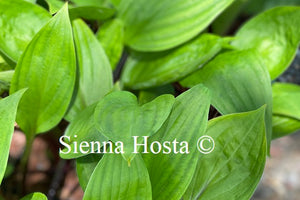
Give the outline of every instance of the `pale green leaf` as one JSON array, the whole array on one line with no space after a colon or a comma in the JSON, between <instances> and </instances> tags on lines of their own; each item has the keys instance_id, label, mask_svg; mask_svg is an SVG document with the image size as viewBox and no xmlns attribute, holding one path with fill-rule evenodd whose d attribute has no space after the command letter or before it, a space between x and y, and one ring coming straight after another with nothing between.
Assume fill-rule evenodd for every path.
<instances>
[{"instance_id":1,"label":"pale green leaf","mask_svg":"<svg viewBox=\"0 0 300 200\"><path fill-rule=\"evenodd\" d=\"M300 130L300 120L284 116L278 115L273 115L272 120L272 139L274 139L285 136L289 134L295 133L295 132Z\"/></svg>"},{"instance_id":2,"label":"pale green leaf","mask_svg":"<svg viewBox=\"0 0 300 200\"><path fill-rule=\"evenodd\" d=\"M209 121L208 128L205 134L213 138L215 145L214 150L208 154L198 154L199 158L197 168L193 179L183 199L193 199L217 200L222 199L239 200L243 199L248 200L253 194L262 175L264 169L266 158L266 141L264 117L265 113L265 106L257 110L246 113L228 115L214 119Z\"/></svg>"},{"instance_id":3,"label":"pale green leaf","mask_svg":"<svg viewBox=\"0 0 300 200\"><path fill-rule=\"evenodd\" d=\"M79 182L83 190L85 190L87 185L94 170L99 162L103 156L103 154L90 154L83 157L77 158L76 161L76 170Z\"/></svg>"},{"instance_id":4,"label":"pale green leaf","mask_svg":"<svg viewBox=\"0 0 300 200\"><path fill-rule=\"evenodd\" d=\"M300 96L300 86L294 84L284 83L275 83L272 85L273 103L273 113L277 115L281 115L299 120L300 120L300 106L299 102Z\"/></svg>"},{"instance_id":5,"label":"pale green leaf","mask_svg":"<svg viewBox=\"0 0 300 200\"><path fill-rule=\"evenodd\" d=\"M249 50L243 51L235 51L224 53L219 55L200 70L185 79L181 83L185 86L190 87L198 83L202 83L209 88L212 94L212 105L222 114L229 114L239 112L244 112L257 109L263 105L267 105L265 118L266 122L267 136L268 148L272 137L272 93L270 76L263 62L257 53Z\"/></svg>"},{"instance_id":6,"label":"pale green leaf","mask_svg":"<svg viewBox=\"0 0 300 200\"><path fill-rule=\"evenodd\" d=\"M90 200L94 199L109 200L121 199L132 200L151 200L151 185L146 167L141 155L137 155L133 160L130 167L128 166L126 161L118 154L105 154L96 167L86 188L83 200Z\"/></svg>"},{"instance_id":7,"label":"pale green leaf","mask_svg":"<svg viewBox=\"0 0 300 200\"><path fill-rule=\"evenodd\" d=\"M36 193L32 193L27 195L20 200L47 200L47 198L44 194L39 192L34 192Z\"/></svg>"},{"instance_id":8,"label":"pale green leaf","mask_svg":"<svg viewBox=\"0 0 300 200\"><path fill-rule=\"evenodd\" d=\"M112 69L115 69L121 57L123 51L124 43L124 26L121 20L117 19L113 19L104 23L100 28L97 33L97 37L98 39L101 43L110 61Z\"/></svg>"},{"instance_id":9,"label":"pale green leaf","mask_svg":"<svg viewBox=\"0 0 300 200\"><path fill-rule=\"evenodd\" d=\"M158 97L154 100L141 106L139 105L135 94L125 91L111 93L104 97L98 104L95 110L95 120L96 128L108 139L114 142L122 141L124 145L124 153L122 153L123 157L130 163L130 162L136 154L133 154L134 150L133 140L132 136L140 136L136 141L141 141L143 136L152 136L160 128L169 115L174 102L174 97L171 95L163 95Z\"/></svg>"},{"instance_id":10,"label":"pale green leaf","mask_svg":"<svg viewBox=\"0 0 300 200\"><path fill-rule=\"evenodd\" d=\"M92 153L84 147L84 152L82 152L79 148L80 143L85 142L91 142L98 141L102 142L107 141L107 138L104 136L96 129L93 116L94 114L95 108L97 104L96 103L90 106L89 106L82 111L81 110L72 122L71 120L71 122L67 128L64 135L64 142L68 145L64 145L65 148L60 152L60 157L64 159L71 159L80 157L90 153ZM74 143L74 142L76 142L76 147ZM96 148L95 151L99 151ZM90 152L84 153L87 151L89 151ZM99 148L101 147L100 145Z\"/></svg>"},{"instance_id":11,"label":"pale green leaf","mask_svg":"<svg viewBox=\"0 0 300 200\"><path fill-rule=\"evenodd\" d=\"M5 55L6 59L16 63L23 52L33 37L49 20L51 16L47 11L37 5L33 4L29 2L17 0L0 0L0 51Z\"/></svg>"},{"instance_id":12,"label":"pale green leaf","mask_svg":"<svg viewBox=\"0 0 300 200\"><path fill-rule=\"evenodd\" d=\"M194 175L198 159L198 152L196 147L197 139L205 133L210 102L209 90L201 85L197 85L176 98L173 108L169 117L161 128L151 139L148 144L155 141L159 141L162 143L168 141L172 142L176 139L178 143L175 148L177 148L177 153L174 151L169 154L165 154L162 152L158 154L143 154L143 157L146 163L149 173L152 186L152 191L153 199L158 200L178 200L182 197ZM189 142L188 143L189 154L182 153L178 153L183 145L179 143L183 141ZM174 147L171 143L171 148L174 149Z\"/></svg>"},{"instance_id":13,"label":"pale green leaf","mask_svg":"<svg viewBox=\"0 0 300 200\"><path fill-rule=\"evenodd\" d=\"M66 117L68 120L72 121L77 114L82 110L88 106L98 101L105 95L110 92L113 86L111 66L110 65L107 57L101 45L90 29L82 20L79 19L72 22L76 51L79 79L78 90L76 94L75 101L68 113Z\"/></svg>"},{"instance_id":14,"label":"pale green leaf","mask_svg":"<svg viewBox=\"0 0 300 200\"><path fill-rule=\"evenodd\" d=\"M236 37L232 44L239 49L248 49L253 48L257 50L262 57L269 71L272 80L279 76L290 64L292 62L298 48L300 40L300 29L297 27L300 27L300 7L278 7L267 11L255 17L249 21L237 32Z\"/></svg>"},{"instance_id":15,"label":"pale green leaf","mask_svg":"<svg viewBox=\"0 0 300 200\"><path fill-rule=\"evenodd\" d=\"M28 91L24 95L20 103L17 116L17 121L22 130L30 137L35 134L47 131L57 125L63 117L69 105L73 93L73 89L75 82L76 60L71 26L68 15L68 8L66 4L35 36L26 49L19 60L11 83L10 94L20 89L27 87Z\"/></svg>"},{"instance_id":16,"label":"pale green leaf","mask_svg":"<svg viewBox=\"0 0 300 200\"><path fill-rule=\"evenodd\" d=\"M215 0L195 0L191 1L181 0L141 0L137 1L133 0L122 0L118 6L118 17L124 21L126 31L125 32L125 43L136 50L143 51L157 51L166 50L184 43L199 34L203 30L227 7L234 1L232 0L225 0L221 1Z\"/></svg>"},{"instance_id":17,"label":"pale green leaf","mask_svg":"<svg viewBox=\"0 0 300 200\"><path fill-rule=\"evenodd\" d=\"M52 14L56 13L64 4L64 2L60 0L46 0L47 5L48 3L49 8L49 12Z\"/></svg>"},{"instance_id":18,"label":"pale green leaf","mask_svg":"<svg viewBox=\"0 0 300 200\"><path fill-rule=\"evenodd\" d=\"M14 129L15 118L16 116L18 104L22 96L26 89L24 89L17 92L16 93L5 98L0 100L0 131L1 129L0 136L1 140L0 141L0 149L1 153L0 156L0 185L3 178L4 174L5 173L8 159L10 146Z\"/></svg>"},{"instance_id":19,"label":"pale green leaf","mask_svg":"<svg viewBox=\"0 0 300 200\"><path fill-rule=\"evenodd\" d=\"M135 53L128 59L124 67L121 79L125 86L134 89L141 89L158 86L177 81L198 69L221 50L223 40L217 36L209 34L203 34L186 44L174 49L162 52L146 53Z\"/></svg>"}]
</instances>

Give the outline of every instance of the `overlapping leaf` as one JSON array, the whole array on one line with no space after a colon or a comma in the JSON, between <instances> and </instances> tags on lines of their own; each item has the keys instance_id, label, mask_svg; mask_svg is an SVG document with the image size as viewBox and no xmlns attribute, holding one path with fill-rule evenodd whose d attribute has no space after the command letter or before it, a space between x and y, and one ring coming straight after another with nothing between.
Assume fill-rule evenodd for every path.
<instances>
[{"instance_id":1,"label":"overlapping leaf","mask_svg":"<svg viewBox=\"0 0 300 200\"><path fill-rule=\"evenodd\" d=\"M265 113L265 107L246 113L228 115L211 120L208 125L208 128L205 134L213 138L215 145L215 149L209 154L200 154L195 175L183 199L203 199L207 200L216 199L229 199L233 200L250 199L263 173L266 157L266 141L264 117Z\"/></svg>"},{"instance_id":2,"label":"overlapping leaf","mask_svg":"<svg viewBox=\"0 0 300 200\"><path fill-rule=\"evenodd\" d=\"M286 135L291 134L299 130L300 130L300 120L280 115L273 115L272 120L272 124L273 128L272 129L272 139L274 139L285 136Z\"/></svg>"},{"instance_id":3,"label":"overlapping leaf","mask_svg":"<svg viewBox=\"0 0 300 200\"><path fill-rule=\"evenodd\" d=\"M99 31L97 33L97 37L101 43L110 61L110 62L112 69L115 69L116 65L117 65L122 54L124 43L124 26L121 20L117 19L113 19L113 20L106 22L101 26Z\"/></svg>"},{"instance_id":4,"label":"overlapping leaf","mask_svg":"<svg viewBox=\"0 0 300 200\"><path fill-rule=\"evenodd\" d=\"M82 20L78 19L78 20L73 21L73 27L74 37L76 49L76 53L78 64L79 84L77 93L75 99L74 103L68 112L66 118L71 121L79 112L88 106L98 101L106 94L111 90L113 86L112 79L112 73L110 65L106 55L101 45L90 29Z\"/></svg>"},{"instance_id":5,"label":"overlapping leaf","mask_svg":"<svg viewBox=\"0 0 300 200\"><path fill-rule=\"evenodd\" d=\"M141 89L158 86L176 81L182 78L201 67L205 63L218 53L221 49L223 40L217 36L209 34L203 34L186 44L174 49L162 52L148 53L135 53L127 60L121 79L125 86L134 89Z\"/></svg>"},{"instance_id":6,"label":"overlapping leaf","mask_svg":"<svg viewBox=\"0 0 300 200\"><path fill-rule=\"evenodd\" d=\"M300 39L300 32L299 28L300 24L299 17L300 19L300 7L279 7L267 11L259 15L252 19L248 22L237 32L236 36L236 40L232 41L234 46L240 49L248 49L253 48L257 50L262 57L268 69L272 79L274 79L280 75L291 63L295 55L299 45Z\"/></svg>"},{"instance_id":7,"label":"overlapping leaf","mask_svg":"<svg viewBox=\"0 0 300 200\"><path fill-rule=\"evenodd\" d=\"M233 0L225 0L221 1L209 0L196 0L192 1L178 0L150 0L152 1L142 0L137 1L133 0L127 0L118 3L118 17L124 21L126 30L125 35L125 43L136 50L143 51L157 51L166 50L179 45L194 37L210 24L223 10L233 2Z\"/></svg>"},{"instance_id":8,"label":"overlapping leaf","mask_svg":"<svg viewBox=\"0 0 300 200\"><path fill-rule=\"evenodd\" d=\"M147 169L141 155L137 155L133 160L130 167L128 166L126 161L118 154L105 154L101 160L96 167L86 188L83 200L99 199L104 200L124 199L129 200L151 200L151 185ZM99 183L102 185L99 187Z\"/></svg>"},{"instance_id":9,"label":"overlapping leaf","mask_svg":"<svg viewBox=\"0 0 300 200\"><path fill-rule=\"evenodd\" d=\"M30 43L18 62L12 81L10 90L11 94L20 89L27 87L28 91L24 95L20 103L17 116L17 122L29 138L34 134L47 131L57 125L64 115L70 102L72 96L75 79L75 69L76 65L75 54L71 25L69 20L67 3L37 34Z\"/></svg>"},{"instance_id":10,"label":"overlapping leaf","mask_svg":"<svg viewBox=\"0 0 300 200\"><path fill-rule=\"evenodd\" d=\"M10 146L14 129L15 118L16 116L18 104L22 96L26 89L23 89L10 96L0 100L0 131L1 129L0 136L1 137L0 144L0 152L1 150L0 159L0 185L3 178L6 169Z\"/></svg>"},{"instance_id":11,"label":"overlapping leaf","mask_svg":"<svg viewBox=\"0 0 300 200\"><path fill-rule=\"evenodd\" d=\"M166 154L161 153L157 154L143 154L143 157L146 163L149 173L152 186L152 191L153 199L160 200L170 199L171 200L178 200L182 197L194 175L198 159L197 154L197 139L204 134L206 128L210 99L209 90L201 85L197 85L176 98L171 114L159 131L154 135L148 143L149 144L154 141L159 141L162 143L165 141L171 141L177 140L177 153L173 152ZM182 141L188 142L188 154L183 153L179 153L180 147Z\"/></svg>"},{"instance_id":12,"label":"overlapping leaf","mask_svg":"<svg viewBox=\"0 0 300 200\"><path fill-rule=\"evenodd\" d=\"M16 63L19 58L33 37L49 20L51 16L47 11L40 7L34 4L25 1L15 0L0 0L0 22L0 49L1 53L5 55L5 58L15 63Z\"/></svg>"},{"instance_id":13,"label":"overlapping leaf","mask_svg":"<svg viewBox=\"0 0 300 200\"><path fill-rule=\"evenodd\" d=\"M181 83L185 86L190 87L198 83L202 83L209 88L212 94L212 105L222 114L226 114L249 111L257 109L263 105L267 105L265 118L266 122L267 136L268 145L269 147L272 136L272 96L271 81L267 70L263 62L258 54L249 50L243 51L234 51L221 54L201 69L185 79Z\"/></svg>"},{"instance_id":14,"label":"overlapping leaf","mask_svg":"<svg viewBox=\"0 0 300 200\"><path fill-rule=\"evenodd\" d=\"M116 142L123 142L124 146L124 152L122 155L129 164L135 155L131 152L134 152L134 142L132 136L139 136L138 140L139 144L142 140L142 136L152 136L160 128L169 115L174 102L174 97L171 95L163 95L148 103L141 106L138 104L136 96L129 92L122 91L118 92L114 92L109 94L99 102L95 110L95 118L96 128L111 141Z\"/></svg>"}]
</instances>

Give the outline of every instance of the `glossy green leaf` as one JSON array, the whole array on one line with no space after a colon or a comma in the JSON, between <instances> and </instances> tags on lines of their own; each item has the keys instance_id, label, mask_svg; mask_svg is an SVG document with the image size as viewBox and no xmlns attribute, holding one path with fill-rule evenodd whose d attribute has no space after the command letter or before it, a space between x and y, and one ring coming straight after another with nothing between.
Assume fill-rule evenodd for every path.
<instances>
[{"instance_id":1,"label":"glossy green leaf","mask_svg":"<svg viewBox=\"0 0 300 200\"><path fill-rule=\"evenodd\" d=\"M229 114L239 112L244 112L257 109L263 105L267 105L265 118L266 122L268 148L272 137L272 96L271 81L267 70L263 62L260 57L256 52L248 50L243 51L234 51L221 54L201 69L185 79L181 82L185 87L190 87L198 83L202 83L209 88L212 94L212 105L222 114Z\"/></svg>"},{"instance_id":2,"label":"glossy green leaf","mask_svg":"<svg viewBox=\"0 0 300 200\"><path fill-rule=\"evenodd\" d=\"M121 57L123 51L124 41L124 26L122 21L118 19L114 19L106 22L102 25L97 33L97 37L98 39L101 43L110 61L112 69L115 69Z\"/></svg>"},{"instance_id":3,"label":"glossy green leaf","mask_svg":"<svg viewBox=\"0 0 300 200\"><path fill-rule=\"evenodd\" d=\"M64 4L64 2L60 0L46 0L47 3L49 7L49 12L52 14L56 13Z\"/></svg>"},{"instance_id":4,"label":"glossy green leaf","mask_svg":"<svg viewBox=\"0 0 300 200\"><path fill-rule=\"evenodd\" d=\"M72 122L71 120L71 122L67 128L64 135L64 141L67 145L64 145L65 148L60 153L60 157L64 159L72 159L80 157L90 153L92 152L84 153L79 149L80 142L89 142L98 141L102 142L107 141L107 138L104 136L96 129L94 121L94 114L95 108L97 104L96 103L90 106L89 106L82 111L81 110ZM68 150L68 144L70 147ZM75 145L74 141L75 143L76 141L76 147Z\"/></svg>"},{"instance_id":5,"label":"glossy green leaf","mask_svg":"<svg viewBox=\"0 0 300 200\"><path fill-rule=\"evenodd\" d=\"M206 127L210 101L209 90L201 85L197 85L176 98L172 111L169 117L157 134L154 135L148 143L159 141L162 143L165 141L173 141L176 139L178 143L175 148L179 151L181 146L180 142L184 141L188 142L189 153L187 154L175 152L168 154L158 153L160 154L143 154L143 157L146 163L149 173L152 186L152 191L153 199L158 200L163 200L167 199L174 200L178 200L182 197L194 175L198 159L198 155L196 145L198 138L204 134Z\"/></svg>"},{"instance_id":6,"label":"glossy green leaf","mask_svg":"<svg viewBox=\"0 0 300 200\"><path fill-rule=\"evenodd\" d=\"M33 37L41 28L41 27L47 23L51 17L51 16L47 11L40 7L34 4L25 1L15 0L0 0L0 37L0 51L5 55L6 59L16 63L19 58Z\"/></svg>"},{"instance_id":7,"label":"glossy green leaf","mask_svg":"<svg viewBox=\"0 0 300 200\"><path fill-rule=\"evenodd\" d=\"M0 185L3 178L4 174L5 173L8 159L10 146L14 129L15 118L16 116L18 104L22 96L26 89L24 89L17 92L16 93L5 98L0 100L0 131L1 129L0 136L1 137L0 144L0 149L1 153L0 156Z\"/></svg>"},{"instance_id":8,"label":"glossy green leaf","mask_svg":"<svg viewBox=\"0 0 300 200\"><path fill-rule=\"evenodd\" d=\"M113 86L111 66L110 65L107 57L101 45L90 29L82 20L78 19L78 20L73 21L73 29L76 51L78 66L79 81L78 90L75 99L74 103L68 112L66 118L71 121L72 121L77 114L82 110L88 106L98 101L106 94L111 91Z\"/></svg>"},{"instance_id":9,"label":"glossy green leaf","mask_svg":"<svg viewBox=\"0 0 300 200\"><path fill-rule=\"evenodd\" d=\"M127 200L151 200L151 185L146 167L141 155L137 155L133 160L130 167L126 164L128 163L122 159L122 156L118 154L105 154L101 160L96 167L86 188L83 200L99 199L104 200L126 199Z\"/></svg>"},{"instance_id":10,"label":"glossy green leaf","mask_svg":"<svg viewBox=\"0 0 300 200\"><path fill-rule=\"evenodd\" d=\"M107 19L111 17L115 14L115 10L111 8L104 7L86 6L82 6L80 7L74 7L69 9L70 15L70 17L72 20L78 18L83 18L89 20L103 20Z\"/></svg>"},{"instance_id":11,"label":"glossy green leaf","mask_svg":"<svg viewBox=\"0 0 300 200\"><path fill-rule=\"evenodd\" d=\"M44 194L39 192L34 192L36 193L32 193L27 195L20 200L47 200L47 198Z\"/></svg>"},{"instance_id":12,"label":"glossy green leaf","mask_svg":"<svg viewBox=\"0 0 300 200\"><path fill-rule=\"evenodd\" d=\"M118 17L123 20L126 28L125 35L125 43L136 50L143 51L157 51L166 50L184 43L199 34L204 29L227 7L234 1L232 0L225 0L221 1L209 0L196 0L192 1L180 0L150 0L152 1L142 0L137 1L133 0L123 0L118 6Z\"/></svg>"},{"instance_id":13,"label":"glossy green leaf","mask_svg":"<svg viewBox=\"0 0 300 200\"><path fill-rule=\"evenodd\" d=\"M139 99L139 104L144 104L149 102L153 100L159 96L165 94L170 94L175 95L175 91L172 85L170 84L166 85L164 85L159 87L143 90L139 92L138 101Z\"/></svg>"},{"instance_id":14,"label":"glossy green leaf","mask_svg":"<svg viewBox=\"0 0 300 200\"><path fill-rule=\"evenodd\" d=\"M297 50L299 45L300 39L300 28L299 30L300 22L299 20L300 16L300 7L279 7L267 11L255 17L249 21L237 32L236 37L232 44L239 49L248 49L253 48L257 50L262 57L269 71L272 80L279 76L290 64L295 56Z\"/></svg>"},{"instance_id":15,"label":"glossy green leaf","mask_svg":"<svg viewBox=\"0 0 300 200\"><path fill-rule=\"evenodd\" d=\"M265 113L265 106L257 110L246 113L228 115L214 119L209 121L208 128L205 134L213 138L215 146L214 150L208 154L199 154L199 159L195 175L183 199L203 199L207 200L216 199L228 199L233 200L250 199L256 188L262 175L264 169L266 158L266 141L264 117Z\"/></svg>"},{"instance_id":16,"label":"glossy green leaf","mask_svg":"<svg viewBox=\"0 0 300 200\"><path fill-rule=\"evenodd\" d=\"M273 115L272 120L272 124L273 128L272 131L272 139L274 139L285 136L289 134L295 133L295 132L300 130L300 120L295 119L284 116L278 115Z\"/></svg>"},{"instance_id":17,"label":"glossy green leaf","mask_svg":"<svg viewBox=\"0 0 300 200\"><path fill-rule=\"evenodd\" d=\"M30 137L35 134L47 131L57 125L63 117L68 107L72 96L75 80L76 62L71 25L69 20L67 3L38 33L33 39L28 46L18 62L12 81L10 91L12 93L22 88L28 87L28 91L24 95L20 103L17 116L17 121L22 130Z\"/></svg>"},{"instance_id":18,"label":"glossy green leaf","mask_svg":"<svg viewBox=\"0 0 300 200\"><path fill-rule=\"evenodd\" d=\"M124 153L122 153L124 159L128 161L129 165L135 154L131 153L134 152L134 141L132 136L140 136L137 140L140 144L143 136L152 136L160 128L169 115L174 102L174 97L171 95L163 95L150 102L140 106L135 95L126 91L120 91L111 93L104 97L98 104L95 110L95 120L96 128L111 141L116 142L121 141L124 145Z\"/></svg>"},{"instance_id":19,"label":"glossy green leaf","mask_svg":"<svg viewBox=\"0 0 300 200\"><path fill-rule=\"evenodd\" d=\"M103 154L91 154L76 159L76 167L77 175L79 180L80 186L81 186L83 190L85 190L92 174L97 165L103 156Z\"/></svg>"},{"instance_id":20,"label":"glossy green leaf","mask_svg":"<svg viewBox=\"0 0 300 200\"><path fill-rule=\"evenodd\" d=\"M186 44L174 49L162 52L146 53L137 53L129 58L125 64L121 79L125 86L134 89L141 89L158 86L177 81L182 78L198 69L221 50L223 40L218 36L207 34L203 34Z\"/></svg>"},{"instance_id":21,"label":"glossy green leaf","mask_svg":"<svg viewBox=\"0 0 300 200\"><path fill-rule=\"evenodd\" d=\"M281 115L293 118L299 120L300 120L300 106L299 102L300 96L300 86L294 84L284 83L276 83L272 85L273 101L273 113L277 115Z\"/></svg>"}]
</instances>

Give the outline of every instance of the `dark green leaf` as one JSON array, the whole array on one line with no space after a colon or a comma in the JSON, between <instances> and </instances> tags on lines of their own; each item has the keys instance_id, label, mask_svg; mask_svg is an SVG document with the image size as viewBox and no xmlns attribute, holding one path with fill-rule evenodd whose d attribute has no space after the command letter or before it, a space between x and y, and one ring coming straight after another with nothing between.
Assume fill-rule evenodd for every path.
<instances>
[{"instance_id":1,"label":"dark green leaf","mask_svg":"<svg viewBox=\"0 0 300 200\"><path fill-rule=\"evenodd\" d=\"M74 7L69 9L70 15L70 17L72 20L78 18L83 18L89 20L103 20L107 19L111 17L115 14L115 10L111 8L104 7L88 6L82 6L80 7Z\"/></svg>"},{"instance_id":2,"label":"dark green leaf","mask_svg":"<svg viewBox=\"0 0 300 200\"><path fill-rule=\"evenodd\" d=\"M34 4L25 1L15 0L0 0L0 22L0 51L5 55L6 59L16 63L28 44L36 33L40 30L43 25L52 17L47 11L40 7Z\"/></svg>"},{"instance_id":3,"label":"dark green leaf","mask_svg":"<svg viewBox=\"0 0 300 200\"><path fill-rule=\"evenodd\" d=\"M83 200L99 199L104 200L126 199L127 200L151 200L151 185L146 167L141 155L137 155L133 160L130 167L129 167L120 154L105 154L96 167L86 188Z\"/></svg>"},{"instance_id":4,"label":"dark green leaf","mask_svg":"<svg viewBox=\"0 0 300 200\"><path fill-rule=\"evenodd\" d=\"M108 60L102 47L93 33L90 29L82 20L78 19L78 20L73 21L73 30L76 50L77 62L78 60L79 82L78 91L76 95L75 101L68 113L66 117L68 120L72 121L77 114L82 110L88 106L98 101L105 95L110 92L113 86L112 78L112 74L111 67Z\"/></svg>"},{"instance_id":5,"label":"dark green leaf","mask_svg":"<svg viewBox=\"0 0 300 200\"><path fill-rule=\"evenodd\" d=\"M265 118L266 122L268 148L270 147L270 143L272 136L272 106L271 81L267 70L259 55L255 52L248 50L243 51L234 51L221 54L201 69L181 82L185 86L190 87L198 83L202 83L209 88L212 94L212 105L222 114L229 114L239 112L244 112L257 109L263 105L267 105Z\"/></svg>"},{"instance_id":6,"label":"dark green leaf","mask_svg":"<svg viewBox=\"0 0 300 200\"><path fill-rule=\"evenodd\" d=\"M129 58L126 63L121 79L125 86L134 89L141 89L158 86L176 81L182 78L198 69L221 50L223 40L218 36L207 34L203 34L186 44L174 49L162 52L148 53L137 53Z\"/></svg>"},{"instance_id":7,"label":"dark green leaf","mask_svg":"<svg viewBox=\"0 0 300 200\"><path fill-rule=\"evenodd\" d=\"M172 85L170 84L166 85L164 85L159 87L143 90L139 92L138 101L139 99L139 104L144 104L149 102L153 100L159 96L165 94L171 94L175 95L175 91Z\"/></svg>"},{"instance_id":8,"label":"dark green leaf","mask_svg":"<svg viewBox=\"0 0 300 200\"><path fill-rule=\"evenodd\" d=\"M71 26L68 15L68 8L66 4L38 33L32 40L19 60L12 81L10 91L12 93L23 88L28 87L28 91L24 95L20 103L17 116L17 121L19 125L27 135L29 137L37 133L45 132L58 124L63 117L68 107L72 96L75 78L76 59Z\"/></svg>"},{"instance_id":9,"label":"dark green leaf","mask_svg":"<svg viewBox=\"0 0 300 200\"><path fill-rule=\"evenodd\" d=\"M198 161L196 144L199 137L204 134L206 127L210 101L209 90L201 85L197 85L176 98L173 108L169 117L161 128L151 139L148 143L155 141L159 141L162 143L165 141L174 141L176 138L177 142L188 141L189 154L174 153L166 154L160 153L155 155L153 154L143 154L149 173L152 186L152 191L153 199L158 200L164 200L168 199L173 200L179 200L186 190L193 177L196 166ZM182 144L176 144L178 152Z\"/></svg>"},{"instance_id":10,"label":"dark green leaf","mask_svg":"<svg viewBox=\"0 0 300 200\"><path fill-rule=\"evenodd\" d=\"M16 116L18 104L22 96L26 89L24 89L17 92L16 93L5 98L0 100L0 131L1 129L0 136L1 137L0 144L0 152L1 150L0 159L0 185L3 178L6 169L10 146L14 129L15 118Z\"/></svg>"},{"instance_id":11,"label":"dark green leaf","mask_svg":"<svg viewBox=\"0 0 300 200\"><path fill-rule=\"evenodd\" d=\"M160 128L169 115L174 102L174 97L171 95L163 95L150 102L143 105L142 106L138 105L137 99L135 95L129 92L123 91L111 93L104 97L98 104L95 111L95 120L96 128L111 141L116 142L121 141L124 145L124 152L122 155L129 164L135 155L131 152L134 152L133 136L140 136L138 139L139 143L142 139L142 136L152 136Z\"/></svg>"},{"instance_id":12,"label":"dark green leaf","mask_svg":"<svg viewBox=\"0 0 300 200\"><path fill-rule=\"evenodd\" d=\"M79 182L83 190L85 190L87 185L94 170L101 159L103 155L104 154L92 154L82 157L76 159L76 169Z\"/></svg>"},{"instance_id":13,"label":"dark green leaf","mask_svg":"<svg viewBox=\"0 0 300 200\"><path fill-rule=\"evenodd\" d=\"M295 56L300 40L300 29L297 27L300 27L300 7L279 7L267 11L255 17L249 21L237 32L236 36L236 40L232 41L234 46L239 49L248 49L253 48L257 50L262 57L269 71L272 80L279 76L290 64Z\"/></svg>"},{"instance_id":14,"label":"dark green leaf","mask_svg":"<svg viewBox=\"0 0 300 200\"><path fill-rule=\"evenodd\" d=\"M199 154L199 159L195 175L183 199L203 199L207 200L216 199L228 199L233 200L250 199L260 180L264 169L266 158L266 141L264 117L265 113L265 106L257 110L246 113L228 115L214 119L209 121L208 128L205 134L213 138L215 144L215 148L210 154Z\"/></svg>"},{"instance_id":15,"label":"dark green leaf","mask_svg":"<svg viewBox=\"0 0 300 200\"><path fill-rule=\"evenodd\" d=\"M113 20L106 22L102 25L97 33L97 37L101 43L110 61L112 69L114 69L117 65L122 54L124 44L124 26L121 20L117 19L113 19Z\"/></svg>"},{"instance_id":16,"label":"dark green leaf","mask_svg":"<svg viewBox=\"0 0 300 200\"><path fill-rule=\"evenodd\" d=\"M124 22L126 30L125 33L125 43L136 50L143 51L157 51L166 50L184 43L197 35L204 29L227 7L234 1L232 0L225 0L221 1L209 0L195 0L191 1L181 0L163 0L165 1L157 0L141 0L137 1L133 0L123 0L118 6L118 15Z\"/></svg>"}]
</instances>

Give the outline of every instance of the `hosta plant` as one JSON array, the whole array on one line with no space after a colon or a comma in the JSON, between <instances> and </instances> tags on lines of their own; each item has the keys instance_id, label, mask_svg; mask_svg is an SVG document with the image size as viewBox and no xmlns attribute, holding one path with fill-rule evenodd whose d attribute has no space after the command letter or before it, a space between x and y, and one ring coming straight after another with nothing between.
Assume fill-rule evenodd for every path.
<instances>
[{"instance_id":1,"label":"hosta plant","mask_svg":"<svg viewBox=\"0 0 300 200\"><path fill-rule=\"evenodd\" d=\"M300 6L275 7L258 14L239 26L235 32L230 32L230 26L244 7L255 9L244 1L222 0L150 0L74 0L68 3L58 0L0 0L0 90L2 98L0 102L0 151L0 171L1 189L6 183L5 174L15 121L26 136L26 147L20 162L13 172L23 174L24 183L27 163L34 138L39 134L48 133L53 135L61 145L58 150L61 159L73 159L76 164L77 175L86 200L109 199L143 200L218 199L250 199L260 181L273 139L287 135L300 129L300 86L289 83L280 83L275 81L290 65L296 54L300 40ZM27 194L23 199L47 199L43 193ZM28 192L17 190L20 199Z\"/></svg>"}]
</instances>

